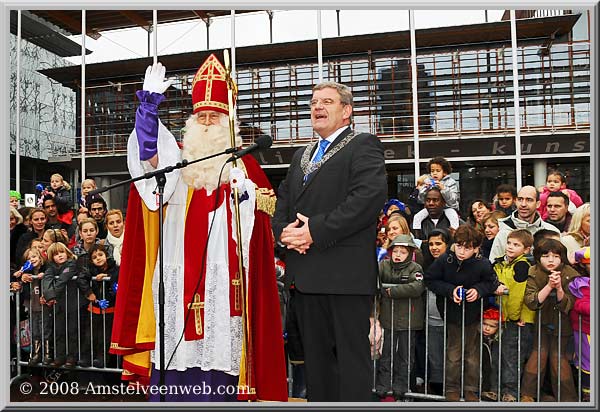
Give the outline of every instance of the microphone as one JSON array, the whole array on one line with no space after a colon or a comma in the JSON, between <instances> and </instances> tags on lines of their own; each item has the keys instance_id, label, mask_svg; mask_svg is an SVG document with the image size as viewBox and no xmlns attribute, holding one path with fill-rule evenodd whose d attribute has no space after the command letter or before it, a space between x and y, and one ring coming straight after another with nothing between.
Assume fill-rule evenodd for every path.
<instances>
[{"instance_id":1,"label":"microphone","mask_svg":"<svg viewBox=\"0 0 600 412\"><path fill-rule=\"evenodd\" d=\"M227 163L235 160L240 158L245 155L258 150L262 150L268 148L272 145L272 138L267 135L261 135L256 139L254 143L245 148L235 152L227 161Z\"/></svg>"}]
</instances>

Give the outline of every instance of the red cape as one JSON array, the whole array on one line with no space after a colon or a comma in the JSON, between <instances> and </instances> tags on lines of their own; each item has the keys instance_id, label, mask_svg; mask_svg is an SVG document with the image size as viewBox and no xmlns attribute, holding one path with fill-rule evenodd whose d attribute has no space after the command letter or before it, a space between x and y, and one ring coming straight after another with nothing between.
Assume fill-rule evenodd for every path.
<instances>
[{"instance_id":1,"label":"red cape","mask_svg":"<svg viewBox=\"0 0 600 412\"><path fill-rule=\"evenodd\" d=\"M274 243L269 214L264 210L274 208L274 193L266 176L253 156L244 156L243 160L248 176L257 186L257 207L249 252L249 278L246 294L248 301L248 321L250 325L251 346L249 355L251 360L250 366L251 386L256 388L256 394L249 395L252 400L287 401L287 383L282 329L274 263ZM110 353L123 355L123 379L148 383L151 365L148 351L154 349L154 338L142 338L144 325L156 322L148 316L140 316L144 300L148 298L148 287L144 296L144 284L148 282L148 276L153 276L154 267L146 269L146 262L156 262L157 242L149 232L152 224L156 224L158 213L148 211L132 183L130 192L126 218L125 235L122 252L119 283L117 293Z\"/></svg>"}]
</instances>

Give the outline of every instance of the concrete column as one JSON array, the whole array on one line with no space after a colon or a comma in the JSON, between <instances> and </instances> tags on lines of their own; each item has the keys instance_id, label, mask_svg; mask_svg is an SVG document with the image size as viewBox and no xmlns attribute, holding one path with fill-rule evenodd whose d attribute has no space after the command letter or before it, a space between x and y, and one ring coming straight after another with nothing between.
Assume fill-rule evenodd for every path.
<instances>
[{"instance_id":1,"label":"concrete column","mask_svg":"<svg viewBox=\"0 0 600 412\"><path fill-rule=\"evenodd\" d=\"M547 159L534 159L533 167L534 179L534 184L536 188L538 188L545 185L547 176Z\"/></svg>"}]
</instances>

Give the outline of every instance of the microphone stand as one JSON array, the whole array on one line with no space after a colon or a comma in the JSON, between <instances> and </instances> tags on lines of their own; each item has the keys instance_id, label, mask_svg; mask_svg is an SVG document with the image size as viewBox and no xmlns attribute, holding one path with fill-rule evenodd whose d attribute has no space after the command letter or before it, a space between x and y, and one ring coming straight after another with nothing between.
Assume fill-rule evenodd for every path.
<instances>
[{"instance_id":1,"label":"microphone stand","mask_svg":"<svg viewBox=\"0 0 600 412\"><path fill-rule=\"evenodd\" d=\"M137 177L118 182L114 184L98 189L92 190L89 195L99 194L127 184L130 184L143 179L147 179L156 178L157 184L157 189L154 193L158 194L159 208L158 206L159 218L159 284L158 295L159 317L160 352L159 375L159 384L161 388L165 385L165 324L164 320L165 316L164 310L165 300L164 277L163 246L163 236L164 214L163 208L164 204L164 188L166 184L166 174L189 165L225 154L231 154L236 152L238 148L232 147L221 152L191 161L184 159L174 165L146 173ZM165 403L165 394L161 389L160 394L160 401Z\"/></svg>"}]
</instances>

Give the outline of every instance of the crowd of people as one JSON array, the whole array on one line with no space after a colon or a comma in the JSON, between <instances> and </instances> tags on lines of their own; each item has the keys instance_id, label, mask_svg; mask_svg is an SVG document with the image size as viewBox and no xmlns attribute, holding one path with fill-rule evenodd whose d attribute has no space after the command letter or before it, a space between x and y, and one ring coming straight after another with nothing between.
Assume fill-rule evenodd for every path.
<instances>
[{"instance_id":1,"label":"crowd of people","mask_svg":"<svg viewBox=\"0 0 600 412\"><path fill-rule=\"evenodd\" d=\"M433 157L406 202L385 198L386 180L381 142L370 135L351 131L352 95L347 87L333 82L315 86L311 107L313 128L323 139L296 153L274 206L271 195L255 200L252 186L239 201L252 207L243 213L253 222L252 241L244 245L251 289L253 331L251 337L256 352L242 352L237 263L235 259L219 261L224 244L234 254L230 203L220 212L201 206L215 198L233 196L227 175L216 187L211 180L218 168L189 170L166 185L170 197L166 246L178 249L167 254L168 289L182 293L172 299L188 299L168 308L183 326L186 339L168 379L208 379L236 383L245 371L239 357L252 355L257 368L246 376L259 382L257 393L267 399L282 400L281 379L267 372L282 336L270 336L281 328L273 323L271 290L279 286L284 340L294 374L294 393L311 401L370 400L395 401L411 399L410 392L434 393L450 401L589 401L590 204L566 186L566 177L558 170L549 171L545 187L498 185L494 199L476 199L469 204L467 216L460 216L460 195L449 160ZM18 334L22 348L29 347L28 366L120 368L119 359L108 352L111 338L123 355L154 349L154 317L150 323L151 346L135 341L141 329L129 330L122 325L149 325L142 317L129 319L153 290L138 287L145 277L153 278L156 260L144 258L150 249L144 213L157 208L152 188L141 185L132 190L127 216L119 209L109 209L102 196L89 194L96 186L92 178L81 181L81 197L74 203L71 186L55 173L48 187L40 189L38 208L19 208L20 193L10 192L10 289L20 296L19 320L27 322L29 343ZM159 159L157 141L164 128L157 118L158 97L169 87L160 64L150 67L139 98L152 124L144 129L138 118L133 136L132 175L172 160L164 145ZM193 139L229 137L224 102L208 100L202 95L184 138L184 154L199 150ZM138 237L129 237L141 250L122 259L125 220ZM157 354L153 351L136 370L155 383ZM246 174L269 193L270 188L258 166L245 160ZM220 243L211 238L206 216L219 215ZM218 354L208 347L225 339L241 352ZM115 316L118 292L127 293L127 309ZM177 332L166 337L175 352L182 341ZM253 290L254 282L270 280L266 273L276 273L272 283ZM232 333L210 335L213 325L220 325ZM207 310L220 295L233 299ZM200 74L208 63L222 70L213 55L199 70ZM219 295L217 277L226 278ZM122 288L118 287L121 262L123 266ZM181 151L173 140L173 157ZM200 283L207 293L195 294ZM197 244L207 243L201 255ZM112 335L113 316L118 332ZM231 312L221 320L220 311Z\"/></svg>"},{"instance_id":2,"label":"crowd of people","mask_svg":"<svg viewBox=\"0 0 600 412\"><path fill-rule=\"evenodd\" d=\"M28 327L20 326L26 336L21 336L22 349L27 349L29 357L27 361L29 366L76 367L117 368L116 357L108 353L110 341L112 319L118 282L120 253L124 231L123 213L117 209L107 210L107 205L103 197L87 195L96 187L93 179L86 179L82 184L82 192L77 208L73 207L69 184L58 174L53 174L49 186L39 192L39 207L19 207L20 196L19 192L11 191L10 219L10 290L20 294L19 321L28 323ZM11 320L15 320L17 307L11 307Z\"/></svg>"},{"instance_id":3,"label":"crowd of people","mask_svg":"<svg viewBox=\"0 0 600 412\"><path fill-rule=\"evenodd\" d=\"M498 185L494 200L477 199L471 202L465 222L458 214L459 196L449 162L442 158L433 158L428 164L428 174L420 177L414 192L406 204L396 199L389 200L381 211L377 243L380 291L372 317L373 328L381 327L384 333L371 332L372 347L377 348L376 335L383 335L383 349L372 351L376 362L376 392L381 400L407 400L406 393L415 390L446 396L446 400L524 402L589 400L589 287L590 203L584 203L576 192L566 187L566 177L558 170L549 171L545 187L524 186L519 190L508 184Z\"/></svg>"}]
</instances>

